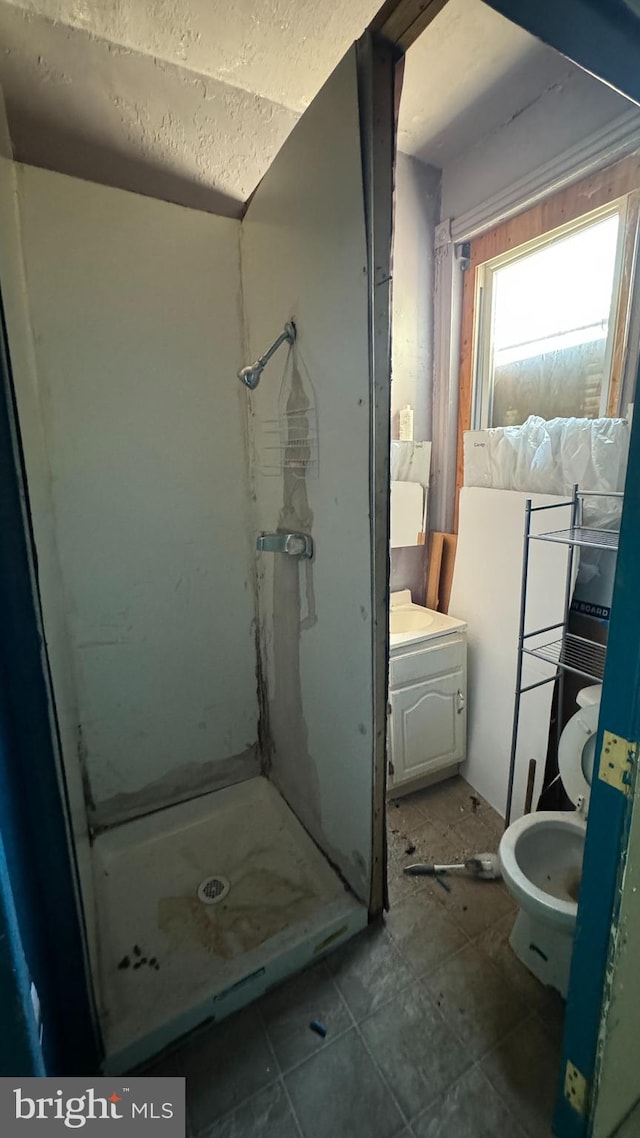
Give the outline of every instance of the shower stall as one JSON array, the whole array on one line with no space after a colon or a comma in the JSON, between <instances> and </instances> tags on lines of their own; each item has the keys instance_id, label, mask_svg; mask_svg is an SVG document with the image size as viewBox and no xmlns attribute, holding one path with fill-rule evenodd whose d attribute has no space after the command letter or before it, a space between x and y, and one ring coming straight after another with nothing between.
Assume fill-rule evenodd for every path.
<instances>
[{"instance_id":1,"label":"shower stall","mask_svg":"<svg viewBox=\"0 0 640 1138\"><path fill-rule=\"evenodd\" d=\"M386 663L386 466L388 410L388 327L379 318L374 339L370 181L363 177L363 59L372 65L369 44L349 52L287 140L239 222L19 164L12 167L15 233L13 270L3 286L32 521L55 724L86 939L88 971L108 1073L128 1071L199 1023L227 1015L291 973L347 941L382 905L384 886L384 679ZM375 340L387 381L375 394L371 359Z\"/></svg>"}]
</instances>

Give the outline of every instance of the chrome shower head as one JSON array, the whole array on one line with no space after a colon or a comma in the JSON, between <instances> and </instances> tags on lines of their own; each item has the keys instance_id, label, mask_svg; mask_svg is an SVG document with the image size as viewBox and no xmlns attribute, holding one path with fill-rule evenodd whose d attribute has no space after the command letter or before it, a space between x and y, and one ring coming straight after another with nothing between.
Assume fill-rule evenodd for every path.
<instances>
[{"instance_id":1,"label":"chrome shower head","mask_svg":"<svg viewBox=\"0 0 640 1138\"><path fill-rule=\"evenodd\" d=\"M238 377L245 386L250 390L255 390L258 386L264 365L261 364L259 360L255 363L247 366L239 370Z\"/></svg>"},{"instance_id":2,"label":"chrome shower head","mask_svg":"<svg viewBox=\"0 0 640 1138\"><path fill-rule=\"evenodd\" d=\"M281 344L287 342L291 344L295 341L297 333L295 324L289 320L285 325L283 331L267 351L252 364L244 367L238 371L237 375L241 382L250 390L255 390L259 384L262 372L266 364Z\"/></svg>"}]
</instances>

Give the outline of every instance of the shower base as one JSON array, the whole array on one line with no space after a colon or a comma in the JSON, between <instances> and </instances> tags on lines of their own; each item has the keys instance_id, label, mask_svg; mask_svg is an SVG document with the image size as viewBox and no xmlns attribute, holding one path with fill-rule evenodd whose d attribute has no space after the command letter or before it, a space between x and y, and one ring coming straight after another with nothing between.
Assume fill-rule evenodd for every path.
<instances>
[{"instance_id":1,"label":"shower base","mask_svg":"<svg viewBox=\"0 0 640 1138\"><path fill-rule=\"evenodd\" d=\"M104 1073L119 1074L131 1069L207 1018L222 1018L257 997L266 989L348 938L367 924L367 908L348 891L269 780L255 778L121 825L97 837L93 848L98 917L100 1014L106 1053Z\"/></svg>"}]
</instances>

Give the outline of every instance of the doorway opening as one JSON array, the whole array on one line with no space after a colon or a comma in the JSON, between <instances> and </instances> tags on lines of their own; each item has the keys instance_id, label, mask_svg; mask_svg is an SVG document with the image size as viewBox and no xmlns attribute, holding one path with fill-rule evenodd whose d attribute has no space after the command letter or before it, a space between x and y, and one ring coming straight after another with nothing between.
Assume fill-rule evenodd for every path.
<instances>
[{"instance_id":1,"label":"doorway opening","mask_svg":"<svg viewBox=\"0 0 640 1138\"><path fill-rule=\"evenodd\" d=\"M549 1131L559 1072L564 1013L588 812L590 765L595 746L638 357L638 221L640 116L625 99L480 3L461 7L451 0L407 52L399 115L395 206L391 445L391 572L388 743L389 939L421 975L421 984L487 1079L485 1110L506 1108L525 1133ZM447 101L432 97L444 74L452 75L456 28L468 37L474 66L447 83ZM472 859L499 852L500 881L478 879ZM440 1109L452 1109L454 1080L441 1094ZM548 916L562 913L563 935L550 931ZM525 517L531 520L523 554Z\"/></svg>"}]
</instances>

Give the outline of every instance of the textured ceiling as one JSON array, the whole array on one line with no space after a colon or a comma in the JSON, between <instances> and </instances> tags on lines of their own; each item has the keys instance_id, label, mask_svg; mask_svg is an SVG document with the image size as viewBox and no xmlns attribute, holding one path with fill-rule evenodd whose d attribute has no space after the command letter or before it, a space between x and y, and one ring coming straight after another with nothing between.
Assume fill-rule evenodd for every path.
<instances>
[{"instance_id":1,"label":"textured ceiling","mask_svg":"<svg viewBox=\"0 0 640 1138\"><path fill-rule=\"evenodd\" d=\"M214 79L299 112L305 108L341 58L349 44L360 36L380 5L379 0L249 0L16 0L15 6L128 48Z\"/></svg>"},{"instance_id":2,"label":"textured ceiling","mask_svg":"<svg viewBox=\"0 0 640 1138\"><path fill-rule=\"evenodd\" d=\"M64 24L53 24L42 17L29 15L0 2L0 40L5 46L0 61L0 74L15 157L20 161L230 216L237 216L297 119L297 112L174 64L127 49Z\"/></svg>"},{"instance_id":3,"label":"textured ceiling","mask_svg":"<svg viewBox=\"0 0 640 1138\"><path fill-rule=\"evenodd\" d=\"M576 68L568 60L477 0L449 0L443 12L407 52L399 122L399 149L441 168L466 149L518 114L551 87L562 83Z\"/></svg>"},{"instance_id":4,"label":"textured ceiling","mask_svg":"<svg viewBox=\"0 0 640 1138\"><path fill-rule=\"evenodd\" d=\"M141 0L0 0L0 73L15 156L18 160L236 217L297 120L350 45L360 35L379 7L378 0ZM477 0L451 0L407 55L400 121L399 148L439 167L518 112L569 73L572 65Z\"/></svg>"},{"instance_id":5,"label":"textured ceiling","mask_svg":"<svg viewBox=\"0 0 640 1138\"><path fill-rule=\"evenodd\" d=\"M16 159L232 216L237 216L301 113L378 8L375 0L233 0L0 0L0 76Z\"/></svg>"}]
</instances>

